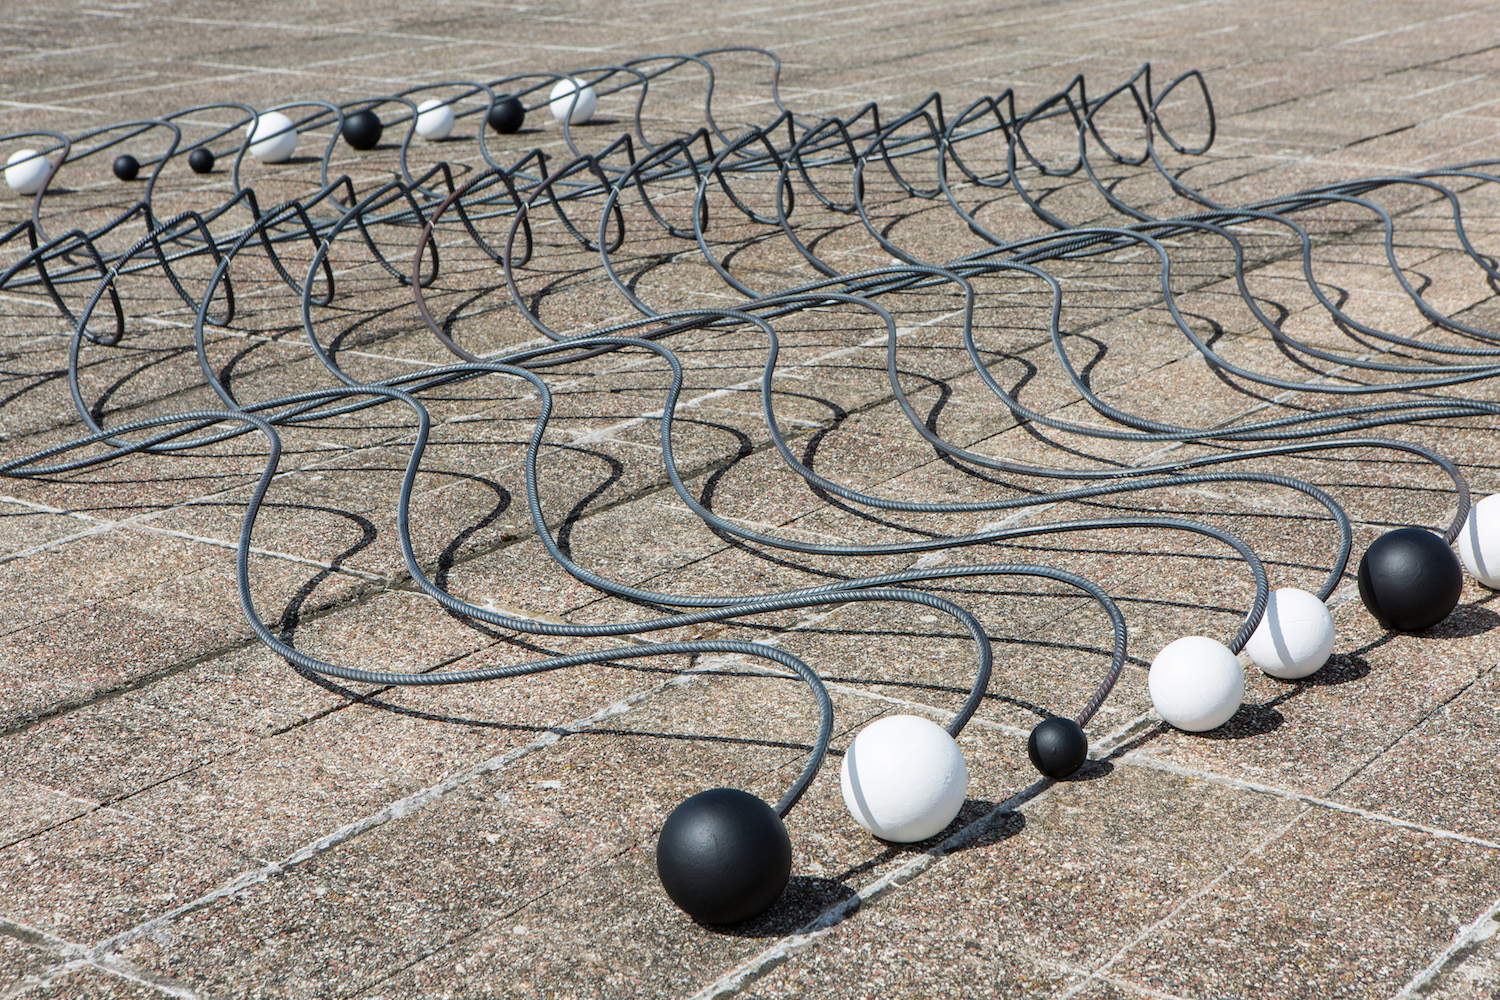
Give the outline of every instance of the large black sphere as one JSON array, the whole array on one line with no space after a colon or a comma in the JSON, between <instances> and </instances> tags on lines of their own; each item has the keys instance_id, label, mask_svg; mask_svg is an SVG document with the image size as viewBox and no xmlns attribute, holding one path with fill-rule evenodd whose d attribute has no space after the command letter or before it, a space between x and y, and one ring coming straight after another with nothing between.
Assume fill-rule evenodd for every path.
<instances>
[{"instance_id":1,"label":"large black sphere","mask_svg":"<svg viewBox=\"0 0 1500 1000\"><path fill-rule=\"evenodd\" d=\"M1028 754L1033 765L1044 775L1057 779L1065 778L1076 772L1087 759L1088 742L1083 730L1074 720L1061 717L1051 717L1044 720L1034 728L1028 740Z\"/></svg>"},{"instance_id":2,"label":"large black sphere","mask_svg":"<svg viewBox=\"0 0 1500 1000\"><path fill-rule=\"evenodd\" d=\"M519 100L514 97L506 95L496 99L487 113L487 123L498 133L515 133L523 126L525 115L524 108Z\"/></svg>"},{"instance_id":3,"label":"large black sphere","mask_svg":"<svg viewBox=\"0 0 1500 1000\"><path fill-rule=\"evenodd\" d=\"M657 846L658 875L669 897L694 919L711 924L737 923L760 914L773 904L787 885L792 867L792 843L780 816L760 798L737 789L719 788L695 794L673 810L663 826Z\"/></svg>"},{"instance_id":4,"label":"large black sphere","mask_svg":"<svg viewBox=\"0 0 1500 1000\"><path fill-rule=\"evenodd\" d=\"M1463 573L1458 557L1443 539L1430 531L1414 528L1399 528L1380 536L1366 550L1359 564L1358 587L1362 601L1377 621L1389 628L1407 632L1421 631L1442 621L1456 606L1463 590Z\"/></svg>"},{"instance_id":5,"label":"large black sphere","mask_svg":"<svg viewBox=\"0 0 1500 1000\"><path fill-rule=\"evenodd\" d=\"M192 150L188 157L188 163L193 172L200 174L207 174L213 170L215 163L214 154L207 148L201 146Z\"/></svg>"},{"instance_id":6,"label":"large black sphere","mask_svg":"<svg viewBox=\"0 0 1500 1000\"><path fill-rule=\"evenodd\" d=\"M352 147L359 150L367 150L375 147L379 142L383 132L383 125L379 118L373 111L366 109L354 113L345 117L341 129L341 133L345 141Z\"/></svg>"},{"instance_id":7,"label":"large black sphere","mask_svg":"<svg viewBox=\"0 0 1500 1000\"><path fill-rule=\"evenodd\" d=\"M123 181L130 181L135 179L138 175L140 167L138 160L130 154L122 154L113 161L112 168L113 172L117 178Z\"/></svg>"}]
</instances>

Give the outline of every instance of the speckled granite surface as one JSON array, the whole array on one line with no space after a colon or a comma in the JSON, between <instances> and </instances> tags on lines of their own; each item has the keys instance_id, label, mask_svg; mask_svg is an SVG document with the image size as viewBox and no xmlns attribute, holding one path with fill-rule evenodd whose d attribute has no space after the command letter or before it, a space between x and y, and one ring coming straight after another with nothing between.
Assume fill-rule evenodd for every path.
<instances>
[{"instance_id":1,"label":"speckled granite surface","mask_svg":"<svg viewBox=\"0 0 1500 1000\"><path fill-rule=\"evenodd\" d=\"M769 914L728 932L694 924L656 885L652 845L675 803L705 787L734 784L775 800L806 754L814 719L802 686L747 666L646 659L490 685L408 690L312 683L255 642L235 600L232 544L260 456L228 445L203 455L143 457L57 478L0 483L0 997L782 997L1253 998L1500 998L1500 618L1493 593L1469 582L1455 616L1427 635L1395 635L1372 623L1347 582L1332 601L1340 635L1333 663L1305 683L1250 673L1242 713L1209 737L1171 731L1152 715L1144 667L1172 637L1232 632L1250 593L1245 574L1194 541L1145 532L1027 541L992 558L1060 564L1104 584L1126 610L1134 655L1091 731L1095 761L1070 782L1038 783L1024 752L1037 712L1076 711L1108 657L1108 624L1088 601L1040 582L975 583L960 596L997 640L993 693L961 740L973 775L969 804L943 838L906 848L869 839L844 816L834 757L788 822L797 851L792 886ZM1096 94L1150 61L1159 80L1200 68L1217 101L1218 142L1190 176L1221 201L1245 201L1333 181L1500 156L1500 4L1477 2L790 2L740 8L681 3L69 3L11 0L0 33L0 131L79 131L211 101L351 100L419 83L606 65L650 55L754 44L780 54L782 100L809 113L910 108L936 90L951 110L1008 87L1035 103L1083 73ZM492 665L612 644L527 637L455 620L411 584L394 541L395 497L410 429L385 418L287 430L284 469L257 531L251 574L258 605L309 653L377 670ZM618 579L685 594L785 588L908 565L912 558L811 561L734 545L703 527L666 488L655 435L663 366L608 356L560 384L542 495L581 565ZM530 535L519 464L535 408L515 386L466 386L432 396L435 429L412 507L416 551L456 595L538 617L586 623L649 616L563 574ZM942 462L912 434L884 379L884 335L864 316L828 309L784 332L780 418L824 476L889 496L940 501L985 495L986 484ZM814 495L768 450L755 387L763 345L701 331L675 342L689 371L676 455L693 488L726 518L799 538L875 543L909 530L974 531L986 514L878 523ZM963 635L910 609L851 605L671 634L770 639L816 666L834 686L836 754L868 720L893 711L954 712L972 676ZM1092 382L1116 406L1205 423L1260 404L1207 372L1161 310L1154 266L1081 261L1058 266L1075 288L1067 321L1107 343ZM950 441L1021 461L1057 461L1055 434L1017 424L986 395L951 327L951 296L906 295L898 308L912 400ZM119 348L86 350L82 391L130 418L207 404L184 305L158 277L121 282L138 325ZM64 376L68 328L45 297L0 291L0 460L79 435ZM1278 584L1313 586L1328 567L1334 532L1302 498L1242 484L1188 495L1164 490L1079 507L1079 517L1142 509L1206 516L1253 542ZM1390 525L1445 523L1455 501L1432 468L1368 451L1284 465L1334 493L1356 522L1356 551ZM283 285L247 266L239 333L208 345L248 399L326 383ZM322 331L364 379L444 361L404 291L347 260L352 300ZM1391 279L1378 226L1332 207L1315 215L1319 280L1365 322L1409 334L1425 324ZM1052 364L1033 289L994 281L982 326L997 378L1046 411L1076 416L1082 405ZM1401 262L1447 313L1500 329L1500 301L1455 248L1442 204L1396 197ZM1251 324L1222 245L1183 239L1176 280L1183 310L1221 325L1225 354L1292 378L1300 372ZM472 351L528 340L491 265L459 245L427 300ZM542 239L550 255L522 289L555 329L582 331L632 314L585 253ZM1254 291L1284 310L1283 328L1313 343L1341 342L1276 232L1255 245ZM888 181L870 194L893 240L950 257L980 244L942 205L904 198ZM1479 495L1500 490L1496 422L1472 419L1389 431L1458 459ZM653 304L724 303L726 287L692 255L665 262L645 247L633 263L636 294ZM850 270L889 262L859 225L806 212L820 253ZM808 279L803 261L772 240L743 247L736 273L760 289ZM763 65L726 75L716 114L757 121L767 104ZM123 198L101 164L54 204L103 219ZM1465 204L1468 237L1500 253L1500 201ZM655 96L659 128L699 114L696 84ZM979 216L1004 237L1041 225L1014 203L994 203ZM163 179L163 206L213 204L213 183ZM298 193L296 166L250 176L269 202ZM602 144L631 109L607 104L579 141ZM1130 446L1088 440L1080 464L1138 460ZM1053 209L1092 218L1103 204L1060 184ZM363 183L391 167L380 151L339 162ZM493 147L557 146L556 130L541 126ZM1145 202L1168 194L1140 174L1119 189ZM0 232L26 209L5 191Z\"/></svg>"}]
</instances>

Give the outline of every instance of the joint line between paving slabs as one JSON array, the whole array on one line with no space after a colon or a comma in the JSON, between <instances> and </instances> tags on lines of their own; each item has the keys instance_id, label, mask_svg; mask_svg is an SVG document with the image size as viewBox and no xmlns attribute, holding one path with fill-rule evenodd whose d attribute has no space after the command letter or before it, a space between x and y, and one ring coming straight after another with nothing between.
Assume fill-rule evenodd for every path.
<instances>
[{"instance_id":1,"label":"joint line between paving slabs","mask_svg":"<svg viewBox=\"0 0 1500 1000\"><path fill-rule=\"evenodd\" d=\"M102 941L87 950L89 960L102 960L115 951L185 915L286 873L328 850L392 820L400 819L472 780L500 770L517 760L553 745L565 738L588 730L603 721L626 713L696 669L692 668L666 681L625 697L585 717L553 727L531 742L452 774L436 783L388 804L372 814L349 823L304 845L282 859L236 877L208 893Z\"/></svg>"},{"instance_id":2,"label":"joint line between paving slabs","mask_svg":"<svg viewBox=\"0 0 1500 1000\"><path fill-rule=\"evenodd\" d=\"M44 950L63 960L39 972L27 974L0 992L0 1000L20 997L34 989L50 985L54 978L80 969L91 968L139 984L148 985L180 1000L200 1000L199 995L169 978L145 971L124 960L111 956L101 960L90 955L88 946L60 938L45 931L0 916L0 934Z\"/></svg>"},{"instance_id":3,"label":"joint line between paving slabs","mask_svg":"<svg viewBox=\"0 0 1500 1000\"><path fill-rule=\"evenodd\" d=\"M800 953L813 947L868 902L876 901L890 891L917 879L931 867L987 831L1000 819L1047 792L1057 782L1043 778L1008 798L937 845L920 854L873 882L850 898L837 902L773 946L746 961L694 995L690 1000L718 1000L732 996ZM1139 718L1122 726L1100 743L1099 749L1107 750L1134 734L1139 727ZM1079 973L1097 979L1100 970L1090 971L1079 969ZM1220 877L1234 869L1231 864Z\"/></svg>"},{"instance_id":4,"label":"joint line between paving slabs","mask_svg":"<svg viewBox=\"0 0 1500 1000\"><path fill-rule=\"evenodd\" d=\"M1210 892L1223 880L1236 870L1246 860L1260 853L1267 847L1282 837L1311 812L1310 807L1303 810L1243 854L1236 862L1228 864L1220 873L1183 900L1168 913L1123 945L1111 956L1097 967L1080 983L1060 995L1057 1000L1071 1000L1092 984L1107 979L1107 970L1132 950Z\"/></svg>"},{"instance_id":5,"label":"joint line between paving slabs","mask_svg":"<svg viewBox=\"0 0 1500 1000\"><path fill-rule=\"evenodd\" d=\"M1429 994L1437 978L1457 967L1485 941L1493 939L1500 930L1500 900L1496 900L1480 913L1473 923L1460 929L1453 941L1421 972L1405 985L1392 1000L1416 1000Z\"/></svg>"},{"instance_id":6,"label":"joint line between paving slabs","mask_svg":"<svg viewBox=\"0 0 1500 1000\"><path fill-rule=\"evenodd\" d=\"M1500 842L1493 841L1410 821L1388 814L1377 812L1292 790L1173 764L1150 757L1130 754L1119 758L1125 764L1195 779L1220 786L1251 792L1346 814L1404 829L1492 850L1500 850Z\"/></svg>"}]
</instances>

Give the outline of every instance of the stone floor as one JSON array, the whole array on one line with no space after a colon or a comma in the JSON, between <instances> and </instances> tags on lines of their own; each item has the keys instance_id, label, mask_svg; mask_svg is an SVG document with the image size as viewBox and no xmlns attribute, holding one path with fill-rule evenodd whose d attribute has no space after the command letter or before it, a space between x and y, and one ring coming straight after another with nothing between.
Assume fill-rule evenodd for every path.
<instances>
[{"instance_id":1,"label":"stone floor","mask_svg":"<svg viewBox=\"0 0 1500 1000\"><path fill-rule=\"evenodd\" d=\"M1071 781L1038 781L1024 744L1039 715L1077 713L1109 662L1111 630L1096 605L1060 583L998 576L934 588L978 614L998 653L988 699L960 738L971 772L968 804L944 833L912 846L876 841L849 821L838 789L838 757L861 726L891 712L950 719L973 679L973 644L946 620L903 605L851 603L629 639L758 639L798 655L826 677L835 706L834 753L788 822L796 852L791 886L766 915L726 930L692 922L659 889L653 847L666 814L695 791L728 784L776 800L809 753L816 714L801 682L747 658L653 656L486 684L416 689L309 679L255 639L236 599L234 542L265 451L241 439L179 455L137 456L64 475L0 483L0 997L621 997L1500 998L1500 631L1494 593L1470 581L1454 616L1423 635L1394 634L1370 620L1347 572L1330 601L1340 635L1332 663L1301 683L1247 671L1246 705L1227 727L1197 736L1161 724L1146 692L1146 665L1175 636L1233 634L1254 592L1242 562L1181 531L1126 529L876 558L801 555L729 540L703 527L666 481L658 427L666 365L645 352L605 356L557 374L540 501L579 565L613 579L676 595L763 592L942 561L1042 562L1095 579L1126 613L1131 655L1117 689L1089 726L1093 760ZM0 138L39 129L71 135L209 103L345 102L430 84L588 70L661 55L754 45L779 55L778 97L797 113L850 115L875 100L885 122L940 92L947 116L1010 87L1026 109L1084 77L1097 97L1149 62L1156 85L1201 69L1218 111L1213 149L1170 165L1221 203L1245 203L1332 182L1500 156L1500 3L1463 2L793 2L729 9L669 0L625 4L65 2L11 1L0 37ZM251 594L273 631L309 655L371 670L475 669L618 645L620 640L528 636L448 614L414 585L395 540L395 501L412 439L412 421L388 408L285 431L283 462L253 536ZM433 432L410 508L416 559L448 589L473 603L545 621L597 624L652 616L563 573L530 529L521 461L538 403L524 383L495 380L432 393ZM757 394L764 339L699 330L668 341L688 372L673 447L691 494L737 525L803 541L866 544L979 531L1005 514L878 515L810 490L771 447ZM1052 484L997 485L941 459L911 431L885 377L885 324L853 306L806 311L782 321L776 411L800 458L832 481L890 498L948 502ZM1056 263L1072 357L1110 403L1150 418L1197 425L1329 405L1327 398L1215 377L1169 319L1155 260L1139 253ZM952 443L1013 461L1084 466L1157 461L1160 448L1020 425L987 393L957 335L962 299L931 288L892 295L904 390L929 424ZM81 348L79 395L105 425L217 406L192 348L193 307L212 272L187 261L183 297L153 268L121 276L127 334L118 347ZM1251 542L1277 586L1316 587L1332 566L1338 538L1325 512L1303 496L1265 485L1228 483L1061 505L1030 521L1163 513L1210 522ZM83 436L66 380L70 323L34 284L0 289L0 463ZM361 380L449 362L403 288L349 235L328 253L342 297L313 315L320 340ZM327 386L293 296L262 256L234 272L237 319L207 340L206 359L245 401ZM1457 504L1442 472L1410 455L1371 447L1252 466L1308 479L1330 492L1354 519L1355 554L1389 526L1446 526ZM1409 337L1433 333L1393 278L1376 216L1343 203L1304 212L1320 286L1362 323ZM1091 420L1046 337L1046 290L1018 278L982 279L976 329L997 380L1050 417ZM1373 197L1394 217L1393 254L1437 309L1487 330L1500 328L1500 299L1458 246L1446 200L1398 188ZM1265 335L1237 295L1224 241L1180 233L1170 241L1178 306L1230 361L1290 380L1310 376ZM425 300L457 342L480 354L536 340L493 263L452 223L437 236L444 267ZM540 319L563 333L596 329L638 314L550 215L516 281ZM1247 281L1288 333L1351 359L1370 355L1312 296L1295 236L1269 223L1244 226ZM635 200L619 258L635 294L658 309L730 306L742 298L690 244L657 236ZM944 201L913 198L878 170L867 177L874 225L921 258L947 260L984 246ZM763 293L817 277L776 228L741 222L717 194L712 236L735 278ZM41 204L49 233L103 223L140 195L109 176L110 153L87 158ZM1460 463L1477 496L1500 491L1495 421L1471 417L1370 432L1435 447ZM857 219L823 210L803 187L794 218L818 255L847 272L892 260ZM714 117L726 132L773 117L767 58L715 55ZM684 135L703 119L705 76L690 65L663 75L640 113L651 135ZM230 174L190 175L177 158L156 179L157 217L223 202ZM1048 209L1076 223L1123 224L1090 184L1029 174ZM317 190L312 142L288 165L241 165L265 206ZM959 187L979 222L1006 240L1048 230L1017 198ZM1481 253L1500 254L1500 198L1480 184L1463 193L1464 231ZM1160 215L1191 211L1151 170L1114 167L1117 194ZM473 114L446 144L412 142L408 167L477 163ZM627 96L609 94L573 142L598 153L630 122ZM544 112L521 134L487 140L497 160L567 146ZM332 159L365 192L401 168L390 138L380 150ZM1077 139L1054 119L1032 132L1036 154L1065 162ZM1169 107L1185 141L1206 133L1191 83ZM416 230L376 230L390 260L412 259ZM735 191L748 205L772 206L775 186L751 175ZM30 201L2 191L0 234L28 216ZM201 138L226 119L223 109L184 117L183 135ZM120 253L145 234L138 219L100 241ZM835 198L851 184L847 168L806 180ZM1139 146L1126 117L1101 116L1102 134ZM94 283L59 284L67 308L84 309ZM300 279L312 250L288 243L284 265ZM597 228L603 201L583 198L575 220ZM916 188L936 181L918 156L902 176ZM963 155L993 167L1005 152L978 142ZM1483 381L1434 393L1496 399ZM659 205L691 222L682 191Z\"/></svg>"}]
</instances>

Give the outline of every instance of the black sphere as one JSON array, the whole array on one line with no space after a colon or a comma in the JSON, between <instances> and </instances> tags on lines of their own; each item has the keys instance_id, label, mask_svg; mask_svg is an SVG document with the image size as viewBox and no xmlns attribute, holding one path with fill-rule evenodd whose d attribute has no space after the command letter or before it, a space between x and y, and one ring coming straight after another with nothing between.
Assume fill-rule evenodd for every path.
<instances>
[{"instance_id":1,"label":"black sphere","mask_svg":"<svg viewBox=\"0 0 1500 1000\"><path fill-rule=\"evenodd\" d=\"M112 168L113 172L117 178L123 181L132 181L138 176L140 165L137 159L129 154L122 154L113 161Z\"/></svg>"},{"instance_id":2,"label":"black sphere","mask_svg":"<svg viewBox=\"0 0 1500 1000\"><path fill-rule=\"evenodd\" d=\"M195 173L204 174L211 172L214 168L215 160L214 154L207 148L201 146L192 150L188 157L189 166Z\"/></svg>"},{"instance_id":3,"label":"black sphere","mask_svg":"<svg viewBox=\"0 0 1500 1000\"><path fill-rule=\"evenodd\" d=\"M1442 621L1457 605L1463 590L1463 574L1460 561L1450 546L1438 535L1419 528L1399 528L1386 533L1371 543L1361 559L1358 574L1358 586L1361 599L1374 618L1387 628L1407 632L1421 631Z\"/></svg>"},{"instance_id":4,"label":"black sphere","mask_svg":"<svg viewBox=\"0 0 1500 1000\"><path fill-rule=\"evenodd\" d=\"M346 116L341 127L341 133L345 141L352 147L359 150L367 150L375 147L379 142L383 132L383 124L375 113L367 109Z\"/></svg>"},{"instance_id":5,"label":"black sphere","mask_svg":"<svg viewBox=\"0 0 1500 1000\"><path fill-rule=\"evenodd\" d=\"M1086 735L1076 721L1062 717L1051 717L1044 720L1033 729L1028 741L1028 754L1034 767L1044 775L1057 779L1065 778L1075 773L1087 759L1088 743Z\"/></svg>"},{"instance_id":6,"label":"black sphere","mask_svg":"<svg viewBox=\"0 0 1500 1000\"><path fill-rule=\"evenodd\" d=\"M524 124L525 112L520 100L508 95L497 98L487 113L487 122L496 132L506 134L517 132Z\"/></svg>"},{"instance_id":7,"label":"black sphere","mask_svg":"<svg viewBox=\"0 0 1500 1000\"><path fill-rule=\"evenodd\" d=\"M698 921L711 924L732 924L759 915L773 904L787 885L792 867L792 843L780 816L760 798L737 789L719 788L695 794L673 810L663 826L657 846L657 868L662 885L673 902Z\"/></svg>"}]
</instances>

